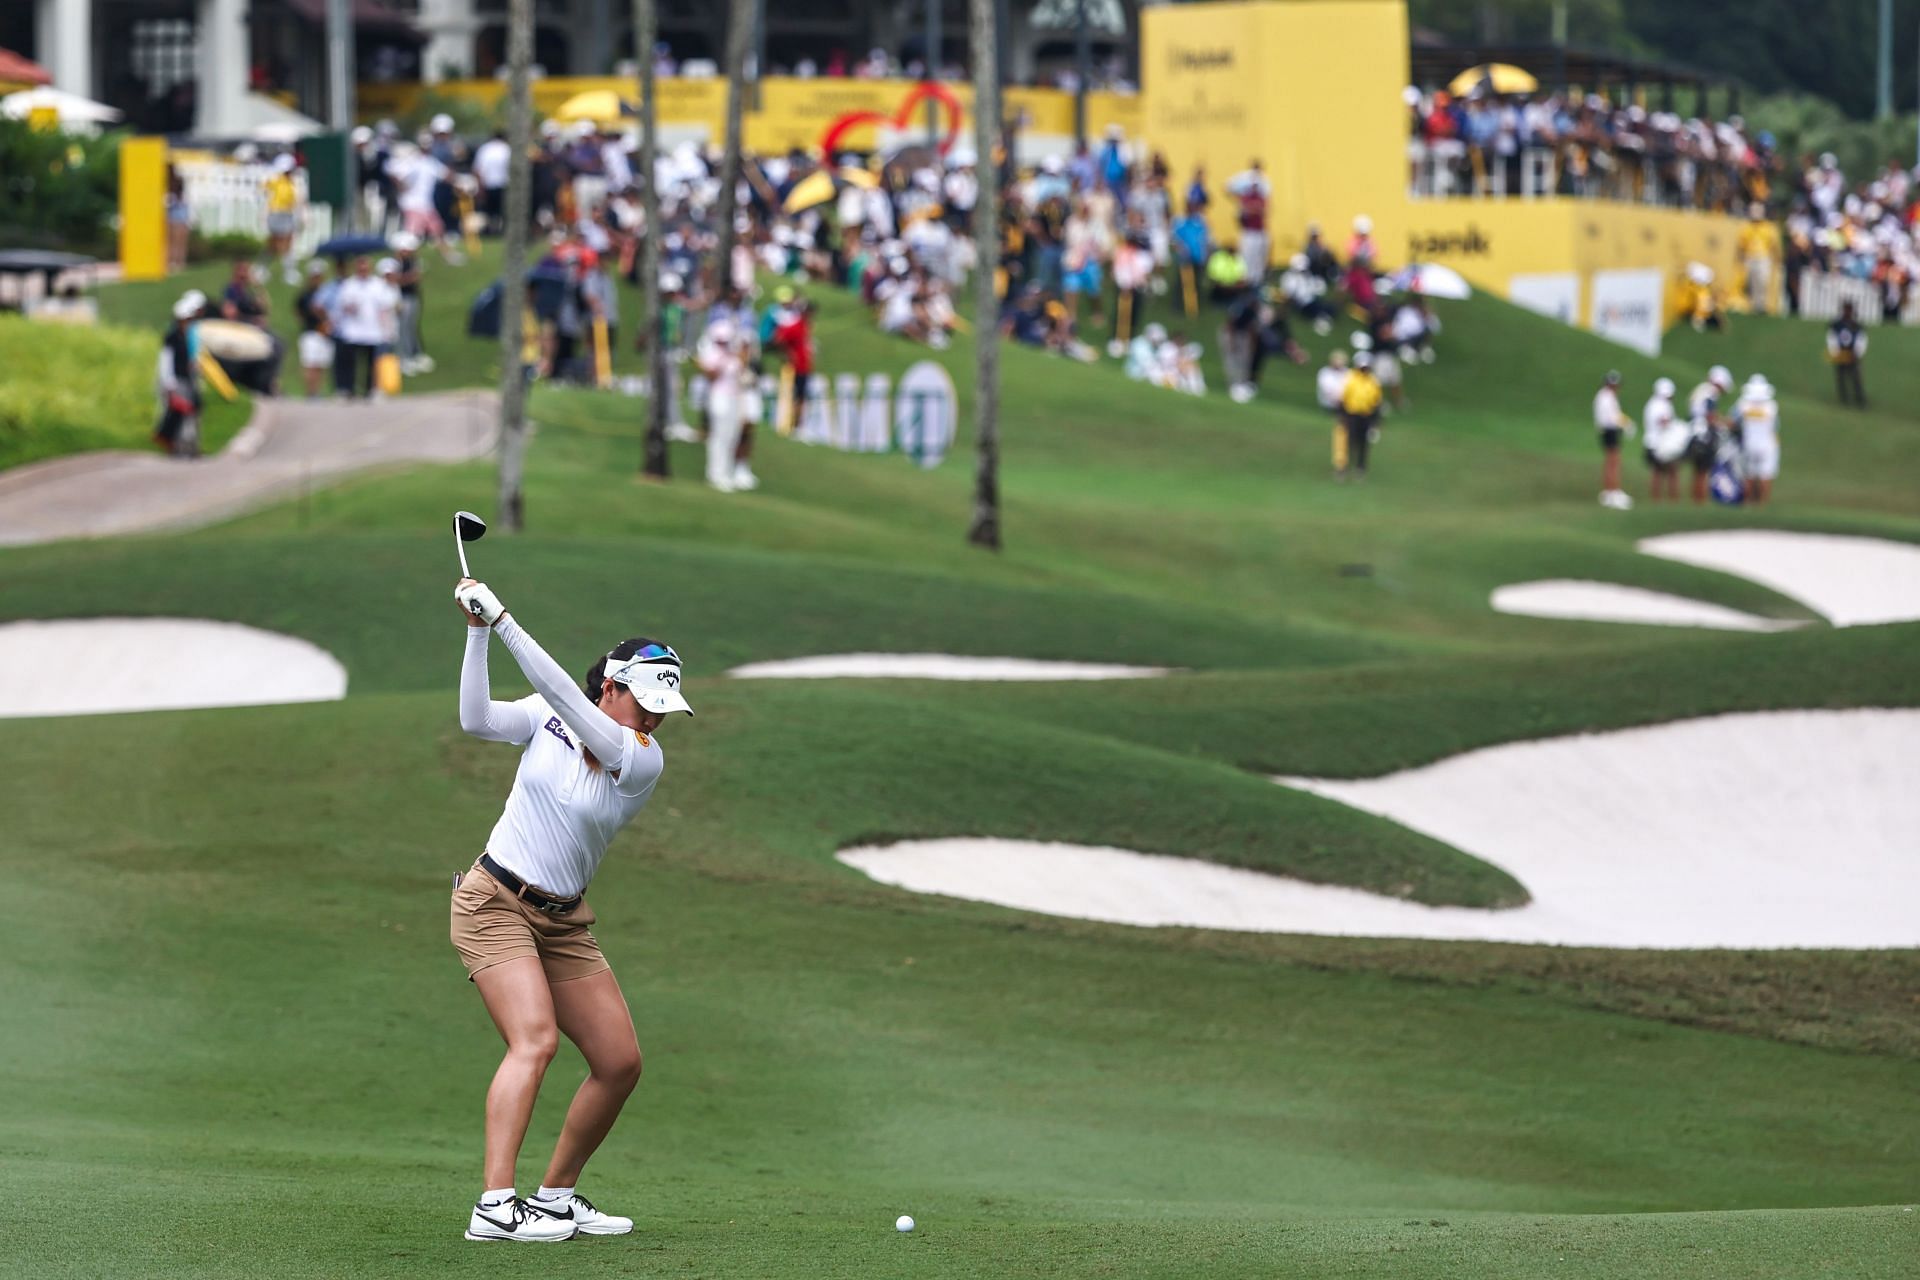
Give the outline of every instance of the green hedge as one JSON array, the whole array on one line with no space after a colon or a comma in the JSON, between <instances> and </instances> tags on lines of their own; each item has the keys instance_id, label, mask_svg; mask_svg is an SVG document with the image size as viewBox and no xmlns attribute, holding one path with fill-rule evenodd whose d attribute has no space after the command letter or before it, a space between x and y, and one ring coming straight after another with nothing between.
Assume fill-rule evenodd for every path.
<instances>
[{"instance_id":1,"label":"green hedge","mask_svg":"<svg viewBox=\"0 0 1920 1280\"><path fill-rule=\"evenodd\" d=\"M79 326L38 322L0 313L0 351L6 374L0 378L0 469L65 454L109 448L149 448L158 413L153 384L159 337L147 331L111 325ZM210 393L202 423L203 448L210 453L222 447L244 424L251 410L247 399L229 403Z\"/></svg>"}]
</instances>

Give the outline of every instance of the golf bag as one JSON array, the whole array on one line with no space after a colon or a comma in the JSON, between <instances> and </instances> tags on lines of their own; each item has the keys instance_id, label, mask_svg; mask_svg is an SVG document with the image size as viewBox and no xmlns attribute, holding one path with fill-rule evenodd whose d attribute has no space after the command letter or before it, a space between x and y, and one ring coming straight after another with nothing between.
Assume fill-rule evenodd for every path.
<instances>
[{"instance_id":1,"label":"golf bag","mask_svg":"<svg viewBox=\"0 0 1920 1280\"><path fill-rule=\"evenodd\" d=\"M1714 502L1723 505L1741 505L1745 496L1745 480L1742 449L1736 432L1718 432L1713 443L1714 452L1708 481L1709 491Z\"/></svg>"}]
</instances>

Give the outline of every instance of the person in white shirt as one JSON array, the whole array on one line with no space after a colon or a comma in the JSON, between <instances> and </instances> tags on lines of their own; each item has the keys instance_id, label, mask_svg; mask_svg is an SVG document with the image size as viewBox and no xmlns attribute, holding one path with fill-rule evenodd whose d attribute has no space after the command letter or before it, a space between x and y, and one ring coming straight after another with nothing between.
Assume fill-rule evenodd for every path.
<instances>
[{"instance_id":1,"label":"person in white shirt","mask_svg":"<svg viewBox=\"0 0 1920 1280\"><path fill-rule=\"evenodd\" d=\"M458 703L460 727L470 735L523 748L512 791L479 859L453 882L449 936L507 1046L487 1096L482 1196L471 1213L466 1239L550 1242L585 1234L626 1234L633 1221L601 1212L575 1191L585 1165L607 1135L641 1074L641 1057L628 1005L589 927L597 919L583 897L614 836L646 806L663 771L663 755L655 734L669 713L693 714L681 689L681 659L670 647L644 638L628 640L591 666L583 689L516 623L485 584L462 578L454 594L468 624ZM579 1048L590 1070L572 1102L539 1192L528 1200L516 1196L514 1169L541 1083L562 1032ZM490 634L497 633L536 692L515 702L492 701L486 667Z\"/></svg>"},{"instance_id":2,"label":"person in white shirt","mask_svg":"<svg viewBox=\"0 0 1920 1280\"><path fill-rule=\"evenodd\" d=\"M1686 451L1690 433L1689 426L1678 418L1672 401L1677 389L1672 380L1662 377L1655 382L1652 394L1644 406L1642 416L1644 456L1650 468L1650 501L1679 500L1678 466Z\"/></svg>"},{"instance_id":3,"label":"person in white shirt","mask_svg":"<svg viewBox=\"0 0 1920 1280\"><path fill-rule=\"evenodd\" d=\"M472 162L472 172L480 187L480 209L486 220L488 234L497 235L503 231L504 194L508 181L512 150L503 133L496 131L491 138L476 149Z\"/></svg>"},{"instance_id":4,"label":"person in white shirt","mask_svg":"<svg viewBox=\"0 0 1920 1280\"><path fill-rule=\"evenodd\" d=\"M1708 499L1710 478L1722 444L1730 429L1730 419L1722 410L1722 404L1733 388L1733 376L1725 366L1715 365L1709 370L1708 379L1690 391L1688 410L1689 430L1687 457L1693 468L1691 495L1695 504L1704 504Z\"/></svg>"},{"instance_id":5,"label":"person in white shirt","mask_svg":"<svg viewBox=\"0 0 1920 1280\"><path fill-rule=\"evenodd\" d=\"M1593 401L1594 424L1603 456L1602 489L1599 496L1600 505L1623 510L1632 507L1631 499L1620 487L1621 472L1620 447L1622 436L1633 434L1633 423L1622 411L1618 397L1621 375L1616 371L1608 371Z\"/></svg>"},{"instance_id":6,"label":"person in white shirt","mask_svg":"<svg viewBox=\"0 0 1920 1280\"><path fill-rule=\"evenodd\" d=\"M696 347L695 364L707 381L707 483L719 492L730 493L742 486L736 485L737 452L741 436L748 373L744 336L730 316L723 314L707 326Z\"/></svg>"},{"instance_id":7,"label":"person in white shirt","mask_svg":"<svg viewBox=\"0 0 1920 1280\"><path fill-rule=\"evenodd\" d=\"M1746 501L1755 506L1770 500L1772 484L1778 473L1780 457L1778 433L1778 406L1774 389L1764 376L1756 373L1745 384L1735 410L1735 422L1740 436L1742 465L1746 480Z\"/></svg>"},{"instance_id":8,"label":"person in white shirt","mask_svg":"<svg viewBox=\"0 0 1920 1280\"><path fill-rule=\"evenodd\" d=\"M392 339L397 312L398 292L391 284L373 274L371 261L363 256L354 261L353 274L340 283L333 297L331 309L334 341L334 381L336 393L349 397L370 395L373 387L373 362L378 349ZM364 384L359 370L365 369Z\"/></svg>"},{"instance_id":9,"label":"person in white shirt","mask_svg":"<svg viewBox=\"0 0 1920 1280\"><path fill-rule=\"evenodd\" d=\"M389 163L389 171L398 189L397 203L402 215L403 229L426 241L438 240L445 230L434 203L434 192L438 183L446 174L446 168L431 155L409 145L396 151Z\"/></svg>"}]
</instances>

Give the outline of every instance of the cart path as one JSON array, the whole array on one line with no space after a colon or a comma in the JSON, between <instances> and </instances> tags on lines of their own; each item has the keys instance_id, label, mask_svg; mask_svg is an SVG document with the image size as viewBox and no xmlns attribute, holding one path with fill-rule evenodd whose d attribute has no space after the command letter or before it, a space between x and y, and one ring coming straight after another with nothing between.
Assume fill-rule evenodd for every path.
<instances>
[{"instance_id":1,"label":"cart path","mask_svg":"<svg viewBox=\"0 0 1920 1280\"><path fill-rule=\"evenodd\" d=\"M497 398L491 391L469 390L371 402L258 400L253 421L219 456L188 462L146 452L106 451L55 459L0 473L0 547L205 526L333 482L356 472L414 462L457 463L490 454L497 434Z\"/></svg>"}]
</instances>

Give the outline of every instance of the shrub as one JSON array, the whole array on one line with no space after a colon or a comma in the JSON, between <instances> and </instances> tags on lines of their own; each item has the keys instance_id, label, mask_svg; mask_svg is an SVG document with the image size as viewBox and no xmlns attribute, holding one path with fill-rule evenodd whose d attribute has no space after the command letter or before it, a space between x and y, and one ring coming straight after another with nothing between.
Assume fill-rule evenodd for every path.
<instances>
[{"instance_id":1,"label":"shrub","mask_svg":"<svg viewBox=\"0 0 1920 1280\"><path fill-rule=\"evenodd\" d=\"M187 256L190 262L227 261L259 257L264 252L265 241L259 237L243 231L232 231L208 234L195 230L190 233Z\"/></svg>"}]
</instances>

